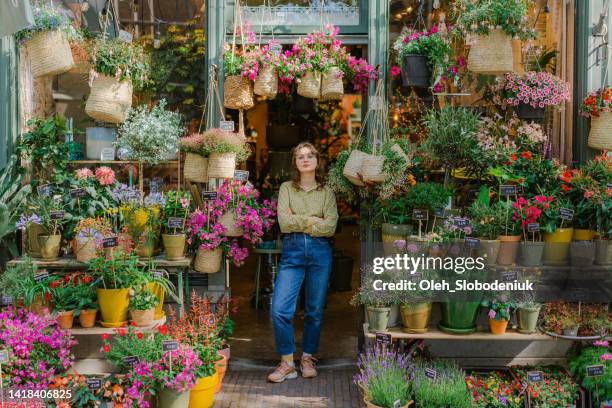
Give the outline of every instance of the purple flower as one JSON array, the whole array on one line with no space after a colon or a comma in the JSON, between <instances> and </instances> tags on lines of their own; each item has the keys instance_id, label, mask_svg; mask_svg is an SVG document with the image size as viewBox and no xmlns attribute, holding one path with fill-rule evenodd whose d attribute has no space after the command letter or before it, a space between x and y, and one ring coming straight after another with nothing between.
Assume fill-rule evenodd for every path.
<instances>
[{"instance_id":1,"label":"purple flower","mask_svg":"<svg viewBox=\"0 0 612 408\"><path fill-rule=\"evenodd\" d=\"M496 312L495 310L491 309L490 309L488 313L488 317L491 319L494 319L495 318L497 313Z\"/></svg>"}]
</instances>

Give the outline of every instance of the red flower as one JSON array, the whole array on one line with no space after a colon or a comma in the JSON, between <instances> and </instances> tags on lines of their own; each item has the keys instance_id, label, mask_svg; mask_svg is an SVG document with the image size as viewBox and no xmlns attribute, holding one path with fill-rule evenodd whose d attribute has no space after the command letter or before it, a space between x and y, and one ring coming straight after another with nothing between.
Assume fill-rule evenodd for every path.
<instances>
[{"instance_id":1,"label":"red flower","mask_svg":"<svg viewBox=\"0 0 612 408\"><path fill-rule=\"evenodd\" d=\"M131 322L131 326L136 327L136 323L137 322L133 321Z\"/></svg>"},{"instance_id":2,"label":"red flower","mask_svg":"<svg viewBox=\"0 0 612 408\"><path fill-rule=\"evenodd\" d=\"M55 280L55 281L50 282L49 287L52 289L54 289L58 287L59 285L59 280Z\"/></svg>"},{"instance_id":3,"label":"red flower","mask_svg":"<svg viewBox=\"0 0 612 408\"><path fill-rule=\"evenodd\" d=\"M510 159L511 163L512 162L516 161L517 157L517 155L515 154L511 154Z\"/></svg>"},{"instance_id":4,"label":"red flower","mask_svg":"<svg viewBox=\"0 0 612 408\"><path fill-rule=\"evenodd\" d=\"M162 325L158 327L158 332L163 335L167 335L168 334L168 330L166 325Z\"/></svg>"},{"instance_id":5,"label":"red flower","mask_svg":"<svg viewBox=\"0 0 612 408\"><path fill-rule=\"evenodd\" d=\"M110 352L110 346L107 344L103 346L103 351L106 353Z\"/></svg>"},{"instance_id":6,"label":"red flower","mask_svg":"<svg viewBox=\"0 0 612 408\"><path fill-rule=\"evenodd\" d=\"M45 301L50 301L51 299L51 294L49 293L45 293L44 297Z\"/></svg>"},{"instance_id":7,"label":"red flower","mask_svg":"<svg viewBox=\"0 0 612 408\"><path fill-rule=\"evenodd\" d=\"M126 334L126 330L122 328L120 328L116 330L118 335L120 336L124 336Z\"/></svg>"},{"instance_id":8,"label":"red flower","mask_svg":"<svg viewBox=\"0 0 612 408\"><path fill-rule=\"evenodd\" d=\"M561 180L567 183L571 182L572 176L572 175L571 171L567 170L563 172L563 173L560 177Z\"/></svg>"},{"instance_id":9,"label":"red flower","mask_svg":"<svg viewBox=\"0 0 612 408\"><path fill-rule=\"evenodd\" d=\"M524 178L518 178L517 181L520 185L521 184L524 182Z\"/></svg>"},{"instance_id":10,"label":"red flower","mask_svg":"<svg viewBox=\"0 0 612 408\"><path fill-rule=\"evenodd\" d=\"M571 187L567 186L566 184L562 184L561 187L562 190L566 192L567 192L571 191Z\"/></svg>"},{"instance_id":11,"label":"red flower","mask_svg":"<svg viewBox=\"0 0 612 408\"><path fill-rule=\"evenodd\" d=\"M101 336L103 340L107 340L109 337L108 333L103 333Z\"/></svg>"},{"instance_id":12,"label":"red flower","mask_svg":"<svg viewBox=\"0 0 612 408\"><path fill-rule=\"evenodd\" d=\"M86 276L81 279L81 281L82 283L87 284L91 283L92 279L92 277L90 276Z\"/></svg>"},{"instance_id":13,"label":"red flower","mask_svg":"<svg viewBox=\"0 0 612 408\"><path fill-rule=\"evenodd\" d=\"M520 153L520 157L526 160L528 160L532 157L532 153L528 151L525 151Z\"/></svg>"},{"instance_id":14,"label":"red flower","mask_svg":"<svg viewBox=\"0 0 612 408\"><path fill-rule=\"evenodd\" d=\"M143 337L143 333L142 332L138 332L137 334L136 332L136 336L140 341Z\"/></svg>"}]
</instances>

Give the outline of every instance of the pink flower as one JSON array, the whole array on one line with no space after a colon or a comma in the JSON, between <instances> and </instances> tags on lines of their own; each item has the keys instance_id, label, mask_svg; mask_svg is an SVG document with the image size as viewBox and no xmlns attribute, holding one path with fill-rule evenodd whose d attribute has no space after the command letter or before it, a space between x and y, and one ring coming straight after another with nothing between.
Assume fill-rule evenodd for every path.
<instances>
[{"instance_id":1,"label":"pink flower","mask_svg":"<svg viewBox=\"0 0 612 408\"><path fill-rule=\"evenodd\" d=\"M189 199L185 198L181 198L180 201L182 208L184 209L188 208L189 204Z\"/></svg>"},{"instance_id":2,"label":"pink flower","mask_svg":"<svg viewBox=\"0 0 612 408\"><path fill-rule=\"evenodd\" d=\"M600 356L600 360L603 361L612 360L612 353L604 353L604 354Z\"/></svg>"},{"instance_id":3,"label":"pink flower","mask_svg":"<svg viewBox=\"0 0 612 408\"><path fill-rule=\"evenodd\" d=\"M496 316L496 311L492 309L490 309L488 313L488 317L491 319L494 319Z\"/></svg>"},{"instance_id":4,"label":"pink flower","mask_svg":"<svg viewBox=\"0 0 612 408\"><path fill-rule=\"evenodd\" d=\"M390 74L392 78L396 78L401 72L400 66L394 65L390 68Z\"/></svg>"},{"instance_id":5,"label":"pink flower","mask_svg":"<svg viewBox=\"0 0 612 408\"><path fill-rule=\"evenodd\" d=\"M594 342L593 345L599 347L607 347L609 346L609 342L606 340L599 340Z\"/></svg>"},{"instance_id":6,"label":"pink flower","mask_svg":"<svg viewBox=\"0 0 612 408\"><path fill-rule=\"evenodd\" d=\"M86 179L94 176L93 172L88 168L83 168L76 170L76 178L79 179Z\"/></svg>"},{"instance_id":7,"label":"pink flower","mask_svg":"<svg viewBox=\"0 0 612 408\"><path fill-rule=\"evenodd\" d=\"M109 167L105 166L96 169L95 174L95 175L98 181L101 185L106 186L113 184L115 180L115 174L113 170Z\"/></svg>"}]
</instances>

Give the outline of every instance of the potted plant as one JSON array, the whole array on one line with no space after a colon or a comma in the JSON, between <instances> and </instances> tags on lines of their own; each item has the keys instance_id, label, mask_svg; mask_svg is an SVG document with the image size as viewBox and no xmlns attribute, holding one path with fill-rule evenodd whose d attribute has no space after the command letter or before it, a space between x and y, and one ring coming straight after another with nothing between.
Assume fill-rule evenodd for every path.
<instances>
[{"instance_id":1,"label":"potted plant","mask_svg":"<svg viewBox=\"0 0 612 408\"><path fill-rule=\"evenodd\" d=\"M537 329L538 318L541 310L541 304L534 301L533 295L529 293L525 293L522 301L517 304L517 309L518 331L521 333L528 334L535 333Z\"/></svg>"},{"instance_id":2,"label":"potted plant","mask_svg":"<svg viewBox=\"0 0 612 408\"><path fill-rule=\"evenodd\" d=\"M505 219L505 208L503 204L499 202L490 205L488 198L483 201L475 201L470 207L468 212L472 227L472 235L478 238L479 242L477 252L477 256L485 259L485 264L491 266L496 264L500 248L499 236L503 229L503 222Z\"/></svg>"},{"instance_id":3,"label":"potted plant","mask_svg":"<svg viewBox=\"0 0 612 408\"><path fill-rule=\"evenodd\" d=\"M578 336L578 332L580 325L580 320L578 316L573 313L570 313L564 316L563 316L560 322L562 327L562 332L564 336L576 337Z\"/></svg>"},{"instance_id":4,"label":"potted plant","mask_svg":"<svg viewBox=\"0 0 612 408\"><path fill-rule=\"evenodd\" d=\"M572 217L573 206L569 200L559 199L551 202L549 208L543 211L541 218L542 229L544 232L544 246L543 263L546 265L559 266L567 265L569 261L569 249L573 234Z\"/></svg>"},{"instance_id":5,"label":"potted plant","mask_svg":"<svg viewBox=\"0 0 612 408\"><path fill-rule=\"evenodd\" d=\"M127 231L135 245L139 257L146 259L150 259L154 254L159 237L161 223L160 216L161 210L165 205L165 198L159 193L153 193L147 196L143 203L133 202L122 208L124 215L124 222L127 228Z\"/></svg>"},{"instance_id":6,"label":"potted plant","mask_svg":"<svg viewBox=\"0 0 612 408\"><path fill-rule=\"evenodd\" d=\"M528 7L526 2L522 0L513 0L502 2L487 0L461 0L455 3L455 13L457 19L454 31L457 35L463 37L470 36L470 40L465 42L471 43L467 64L469 70L478 74L491 74L495 75L513 71L514 62L512 41L513 36L525 40L535 37L535 31L531 27L528 21Z\"/></svg>"},{"instance_id":7,"label":"potted plant","mask_svg":"<svg viewBox=\"0 0 612 408\"><path fill-rule=\"evenodd\" d=\"M592 149L607 150L612 149L612 137L608 130L612 121L612 110L610 109L612 105L612 87L606 87L589 93L584 99L580 108L580 112L583 116L591 118L591 126L588 139L588 144Z\"/></svg>"},{"instance_id":8,"label":"potted plant","mask_svg":"<svg viewBox=\"0 0 612 408\"><path fill-rule=\"evenodd\" d=\"M160 386L158 400L160 408L185 408L189 406L190 398L190 391L194 386L199 376L205 371L200 369L202 364L195 352L189 346L179 346L178 350L164 352L160 359L152 365L152 372L156 381Z\"/></svg>"},{"instance_id":9,"label":"potted plant","mask_svg":"<svg viewBox=\"0 0 612 408\"><path fill-rule=\"evenodd\" d=\"M44 4L37 4L33 9L33 24L19 31L15 35L16 40L26 45L28 50L32 73L34 78L61 74L71 69L75 65L68 40L69 36L74 34L70 21L58 8Z\"/></svg>"},{"instance_id":10,"label":"potted plant","mask_svg":"<svg viewBox=\"0 0 612 408\"><path fill-rule=\"evenodd\" d=\"M179 140L182 151L186 153L184 163L183 174L185 179L194 182L204 183L208 181L208 157L209 152L204 135L200 133L195 133L188 136L182 137Z\"/></svg>"},{"instance_id":11,"label":"potted plant","mask_svg":"<svg viewBox=\"0 0 612 408\"><path fill-rule=\"evenodd\" d=\"M454 361L435 360L433 361L424 361L417 363L415 371L414 387L415 391L415 402L417 407L432 408L465 408L472 407L472 399L466 384L463 372ZM435 380L430 377L431 373L435 373Z\"/></svg>"},{"instance_id":12,"label":"potted plant","mask_svg":"<svg viewBox=\"0 0 612 408\"><path fill-rule=\"evenodd\" d=\"M596 245L595 264L605 266L612 265L612 239L610 239L612 232L612 221L609 216L610 212L612 212L612 199L608 199L604 198L597 209L598 238L596 240Z\"/></svg>"},{"instance_id":13,"label":"potted plant","mask_svg":"<svg viewBox=\"0 0 612 408\"><path fill-rule=\"evenodd\" d=\"M112 229L107 219L103 218L85 218L80 220L74 230L74 236L75 256L77 261L86 263L97 256L97 250L101 247L103 239L112 235Z\"/></svg>"},{"instance_id":14,"label":"potted plant","mask_svg":"<svg viewBox=\"0 0 612 408\"><path fill-rule=\"evenodd\" d=\"M165 204L162 209L162 218L161 222L162 234L162 239L166 253L166 259L171 260L178 260L184 258L186 237L184 232L187 219L189 213L191 196L188 192L184 192L180 191L169 191L164 193L165 199Z\"/></svg>"},{"instance_id":15,"label":"potted plant","mask_svg":"<svg viewBox=\"0 0 612 408\"><path fill-rule=\"evenodd\" d=\"M368 408L383 407L387 408L398 407L406 408L412 406L413 380L415 373L414 361L409 354L404 354L389 348L375 347L370 351L360 354L358 361L359 374L355 375L353 382L364 389L364 402Z\"/></svg>"},{"instance_id":16,"label":"potted plant","mask_svg":"<svg viewBox=\"0 0 612 408\"><path fill-rule=\"evenodd\" d=\"M236 164L245 161L251 153L243 135L236 133L214 128L205 131L203 135L205 140L206 154L208 157L207 177L211 178L233 178Z\"/></svg>"},{"instance_id":17,"label":"potted plant","mask_svg":"<svg viewBox=\"0 0 612 408\"><path fill-rule=\"evenodd\" d=\"M40 315L44 315L51 299L51 284L56 280L56 276L44 276L45 271L39 272L38 267L32 262L31 258L26 257L23 263L13 266L7 267L7 269L2 275L0 279L0 291L3 295L12 297L13 304L20 306L25 306L32 312Z\"/></svg>"},{"instance_id":18,"label":"potted plant","mask_svg":"<svg viewBox=\"0 0 612 408\"><path fill-rule=\"evenodd\" d=\"M368 327L370 332L385 331L389 326L391 307L397 304L396 293L389 291L377 291L373 289L371 278L368 277L369 281L364 281L350 302L354 305L364 305L367 313Z\"/></svg>"},{"instance_id":19,"label":"potted plant","mask_svg":"<svg viewBox=\"0 0 612 408\"><path fill-rule=\"evenodd\" d=\"M76 285L74 289L74 292L76 300L75 314L78 315L80 326L84 328L90 328L95 326L95 324L98 308L97 296L95 287L91 285L91 281L89 283L85 280ZM89 276L87 280L91 280Z\"/></svg>"},{"instance_id":20,"label":"potted plant","mask_svg":"<svg viewBox=\"0 0 612 408\"><path fill-rule=\"evenodd\" d=\"M518 117L522 119L538 120L544 118L545 108L550 106L559 108L565 101L569 101L571 96L569 84L558 77L546 72L538 72L530 71L523 74L507 73L503 77L498 77L492 90L494 94L493 101L504 106L512 106L516 108Z\"/></svg>"},{"instance_id":21,"label":"potted plant","mask_svg":"<svg viewBox=\"0 0 612 408\"><path fill-rule=\"evenodd\" d=\"M402 331L409 333L424 333L428 331L430 318L431 314L432 304L431 298L432 294L430 290L423 290L419 288L418 290L404 291L399 294L400 306L400 312L402 324ZM435 270L421 270L419 279L416 282L423 280L428 280L436 278Z\"/></svg>"},{"instance_id":22,"label":"potted plant","mask_svg":"<svg viewBox=\"0 0 612 408\"><path fill-rule=\"evenodd\" d=\"M59 254L61 243L61 227L67 223L71 215L65 212L62 200L55 197L37 197L32 206L35 212L39 217L43 233L38 236L38 242L40 249L42 259L49 260L57 259Z\"/></svg>"},{"instance_id":23,"label":"potted plant","mask_svg":"<svg viewBox=\"0 0 612 408\"><path fill-rule=\"evenodd\" d=\"M499 202L503 209L503 228L502 233L499 238L500 240L500 248L497 259L497 265L511 265L515 263L517 256L521 239L521 236L518 219L514 217L514 210L517 203L507 200Z\"/></svg>"},{"instance_id":24,"label":"potted plant","mask_svg":"<svg viewBox=\"0 0 612 408\"><path fill-rule=\"evenodd\" d=\"M519 220L523 236L523 240L520 244L521 262L522 266L541 266L544 249L544 244L541 240L540 225L539 223L541 215L550 207L550 203L555 199L552 196L538 195L531 199L527 200L522 197L518 197L517 201L513 204L514 209L513 220Z\"/></svg>"},{"instance_id":25,"label":"potted plant","mask_svg":"<svg viewBox=\"0 0 612 408\"><path fill-rule=\"evenodd\" d=\"M227 238L223 236L225 229L221 224L210 219L210 214L204 214L201 210L197 209L191 213L187 222L187 244L196 249L196 256L194 262L194 269L199 272L206 273L217 273L220 269L221 261L223 250L222 244L227 242Z\"/></svg>"},{"instance_id":26,"label":"potted plant","mask_svg":"<svg viewBox=\"0 0 612 408\"><path fill-rule=\"evenodd\" d=\"M85 111L89 116L98 121L114 123L120 123L124 122L132 105L132 95L133 89L143 89L149 81L149 59L145 56L144 49L136 43L128 43L118 38L108 39L110 38L99 37L93 41L90 56L92 68L90 72L89 84L91 88L91 92L86 102Z\"/></svg>"},{"instance_id":27,"label":"potted plant","mask_svg":"<svg viewBox=\"0 0 612 408\"><path fill-rule=\"evenodd\" d=\"M525 406L526 397L521 390L522 386L521 382L507 371L483 371L476 371L465 377L465 381L472 396L474 407L503 406L510 408L521 408Z\"/></svg>"},{"instance_id":28,"label":"potted plant","mask_svg":"<svg viewBox=\"0 0 612 408\"><path fill-rule=\"evenodd\" d=\"M440 303L441 309L441 319L438 324L438 328L446 333L455 334L469 334L477 331L476 321L481 304L482 298L482 293L478 291L473 291L468 298L460 297L458 300L452 293L443 292L447 300ZM449 282L450 287L455 287L455 280L480 280L485 279L486 273L486 269L480 271L476 269L467 270L462 274L458 274L453 270L443 270L439 271L441 278Z\"/></svg>"},{"instance_id":29,"label":"potted plant","mask_svg":"<svg viewBox=\"0 0 612 408\"><path fill-rule=\"evenodd\" d=\"M601 407L606 407L606 404L610 405L612 396L612 349L608 340L599 340L590 344L578 343L573 346L568 353L568 367L571 374L582 387L590 393L592 398L596 404L601 404ZM604 364L604 373L600 376L587 376L587 367L594 365L601 365Z\"/></svg>"},{"instance_id":30,"label":"potted plant","mask_svg":"<svg viewBox=\"0 0 612 408\"><path fill-rule=\"evenodd\" d=\"M224 99L223 103L225 107L230 109L245 110L251 109L254 105L253 88L252 82L256 80L260 67L257 57L259 51L258 47L255 43L255 34L249 30L249 27L242 25L242 20L235 22L233 39L231 44L225 44L223 54L224 82L223 95ZM241 46L236 45L236 36L241 35Z\"/></svg>"},{"instance_id":31,"label":"potted plant","mask_svg":"<svg viewBox=\"0 0 612 408\"><path fill-rule=\"evenodd\" d=\"M166 109L166 99L162 99L150 108L146 105L141 105L129 111L126 119L119 128L119 140L115 143L121 153L123 149L123 154L118 155L128 159L150 164L156 164L161 161L176 157L178 149L178 142L185 129L182 125L182 117L180 113L171 111Z\"/></svg>"},{"instance_id":32,"label":"potted plant","mask_svg":"<svg viewBox=\"0 0 612 408\"><path fill-rule=\"evenodd\" d=\"M159 303L159 299L151 292L147 286L131 288L128 309L130 313L131 320L135 323L136 326L141 327L149 326L152 324L155 314L155 308Z\"/></svg>"},{"instance_id":33,"label":"potted plant","mask_svg":"<svg viewBox=\"0 0 612 408\"><path fill-rule=\"evenodd\" d=\"M61 284L52 289L51 294L51 303L52 301L54 311L57 312L57 317L58 325L63 329L69 329L73 327L74 312L77 306L77 300L75 294L74 286L69 283L67 284Z\"/></svg>"},{"instance_id":34,"label":"potted plant","mask_svg":"<svg viewBox=\"0 0 612 408\"><path fill-rule=\"evenodd\" d=\"M259 69L254 84L253 90L254 94L265 97L269 99L274 99L278 92L278 84L279 80L277 68L280 62L280 54L282 50L277 42L270 41L267 45L262 45L257 53L257 57ZM276 52L271 48L278 47L278 52Z\"/></svg>"},{"instance_id":35,"label":"potted plant","mask_svg":"<svg viewBox=\"0 0 612 408\"><path fill-rule=\"evenodd\" d=\"M575 406L578 388L571 376L564 367L548 365L546 366L515 366L511 368L512 373L521 383L526 385L525 392L529 400L529 406L534 407L543 408L549 406L571 407ZM528 381L528 371L541 371L543 376L543 381L535 382Z\"/></svg>"},{"instance_id":36,"label":"potted plant","mask_svg":"<svg viewBox=\"0 0 612 408\"><path fill-rule=\"evenodd\" d=\"M492 301L487 300L482 302L482 306L490 309L487 314L491 333L497 335L505 334L508 323L510 319L510 315L512 304L505 301L491 300Z\"/></svg>"}]
</instances>

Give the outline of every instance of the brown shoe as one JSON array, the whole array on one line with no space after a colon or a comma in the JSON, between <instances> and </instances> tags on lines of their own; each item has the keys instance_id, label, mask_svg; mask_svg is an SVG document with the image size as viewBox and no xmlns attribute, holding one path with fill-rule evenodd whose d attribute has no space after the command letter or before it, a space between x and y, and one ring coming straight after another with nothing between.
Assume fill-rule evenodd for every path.
<instances>
[{"instance_id":1,"label":"brown shoe","mask_svg":"<svg viewBox=\"0 0 612 408\"><path fill-rule=\"evenodd\" d=\"M317 359L311 356L303 356L300 362L300 370L304 378L313 378L317 376L317 372L315 366Z\"/></svg>"},{"instance_id":2,"label":"brown shoe","mask_svg":"<svg viewBox=\"0 0 612 408\"><path fill-rule=\"evenodd\" d=\"M274 371L269 374L267 378L269 382L280 383L287 379L292 379L297 378L298 375L295 367L291 367L287 362L281 361Z\"/></svg>"}]
</instances>

